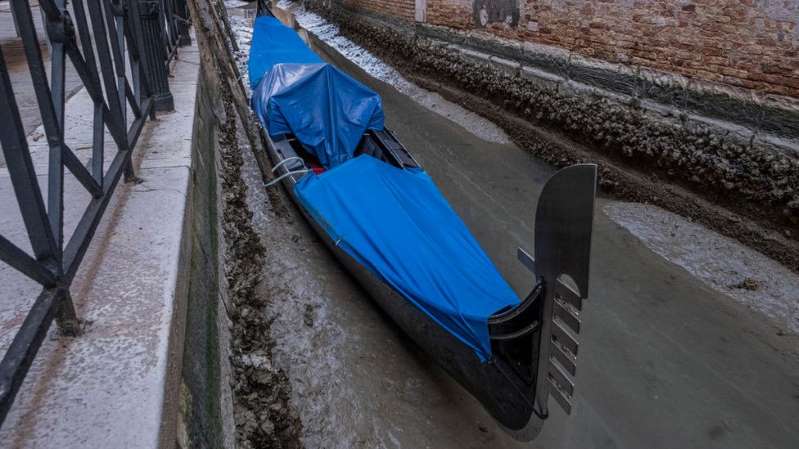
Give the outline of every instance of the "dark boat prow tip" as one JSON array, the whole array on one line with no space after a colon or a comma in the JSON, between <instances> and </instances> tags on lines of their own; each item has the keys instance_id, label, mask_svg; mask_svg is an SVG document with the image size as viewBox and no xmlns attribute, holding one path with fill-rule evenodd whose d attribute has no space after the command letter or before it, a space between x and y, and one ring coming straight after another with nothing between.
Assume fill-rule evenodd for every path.
<instances>
[{"instance_id":1,"label":"dark boat prow tip","mask_svg":"<svg viewBox=\"0 0 799 449\"><path fill-rule=\"evenodd\" d=\"M496 311L487 318L490 351L487 359L476 353L475 348L392 287L379 275L359 261L332 237L318 215L309 211L295 187L311 171L317 172L318 163L294 134L266 135L268 154L273 163L276 182L282 183L293 201L329 249L364 287L383 310L444 369L476 398L506 432L517 440L530 441L539 434L548 415L548 400L551 395L568 414L572 411L582 301L587 298L591 239L598 168L593 164L579 164L559 170L544 185L536 208L535 223L535 258L519 248L518 259L533 272L534 286L523 301ZM357 147L360 153L402 170L422 168L412 155L388 129L369 129L362 135ZM269 0L258 0L258 16L273 16Z\"/></svg>"},{"instance_id":2,"label":"dark boat prow tip","mask_svg":"<svg viewBox=\"0 0 799 449\"><path fill-rule=\"evenodd\" d=\"M266 16L269 17L275 17L271 10L272 5L271 4L271 0L257 0L256 17Z\"/></svg>"}]
</instances>

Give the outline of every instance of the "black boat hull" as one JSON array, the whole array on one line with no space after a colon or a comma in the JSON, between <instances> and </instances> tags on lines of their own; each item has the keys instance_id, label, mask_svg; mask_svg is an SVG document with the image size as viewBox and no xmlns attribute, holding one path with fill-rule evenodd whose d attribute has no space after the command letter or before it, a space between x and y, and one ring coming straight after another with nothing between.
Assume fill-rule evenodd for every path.
<instances>
[{"instance_id":1,"label":"black boat hull","mask_svg":"<svg viewBox=\"0 0 799 449\"><path fill-rule=\"evenodd\" d=\"M276 180L266 185L280 182L304 216L335 256L400 328L479 401L507 433L520 441L530 441L538 435L548 414L548 400L551 396L569 414L573 407L577 357L583 300L587 299L593 214L597 180L597 166L592 164L579 164L560 170L548 180L542 191L535 213L535 257L531 256L519 248L519 259L532 273L535 285L530 294L515 308L500 311L488 319L493 356L487 363L481 362L472 350L335 244L324 229L312 217L297 198L294 189L296 183L315 163L293 136L283 136L275 142L263 133ZM363 135L358 151L400 168L416 168L421 166L389 130L371 130ZM273 15L266 1L259 0L258 15ZM298 28L293 18L280 16L280 20ZM325 43L316 42L321 48L326 49Z\"/></svg>"},{"instance_id":2,"label":"black boat hull","mask_svg":"<svg viewBox=\"0 0 799 449\"><path fill-rule=\"evenodd\" d=\"M521 382L511 373L511 369L501 358L482 363L476 356L473 350L435 323L431 318L400 295L339 247L311 216L296 196L293 186L300 177L290 176L281 181L287 193L306 219L333 254L355 279L360 283L373 299L399 326L411 338L443 368L478 400L487 411L504 427L505 431L520 440L532 440L541 430L544 420L535 413L532 387ZM273 164L277 164L284 159L275 150L274 143L268 140L268 153Z\"/></svg>"}]
</instances>

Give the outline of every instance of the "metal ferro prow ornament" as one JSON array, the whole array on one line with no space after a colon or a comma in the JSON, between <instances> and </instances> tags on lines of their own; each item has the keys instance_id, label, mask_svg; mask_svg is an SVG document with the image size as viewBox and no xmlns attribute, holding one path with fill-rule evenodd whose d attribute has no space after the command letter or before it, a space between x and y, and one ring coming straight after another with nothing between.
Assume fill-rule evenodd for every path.
<instances>
[{"instance_id":1,"label":"metal ferro prow ornament","mask_svg":"<svg viewBox=\"0 0 799 449\"><path fill-rule=\"evenodd\" d=\"M543 287L542 321L538 359L535 400L536 413L543 418L548 415L547 401L551 394L566 412L570 413L573 406L574 382L578 344L577 336L580 331L580 315L583 300L587 298L589 277L591 241L595 197L597 181L597 166L593 164L579 164L564 169L556 173L546 184L541 194L536 212L535 231L535 259L522 249L518 249L518 259L534 273Z\"/></svg>"}]
</instances>

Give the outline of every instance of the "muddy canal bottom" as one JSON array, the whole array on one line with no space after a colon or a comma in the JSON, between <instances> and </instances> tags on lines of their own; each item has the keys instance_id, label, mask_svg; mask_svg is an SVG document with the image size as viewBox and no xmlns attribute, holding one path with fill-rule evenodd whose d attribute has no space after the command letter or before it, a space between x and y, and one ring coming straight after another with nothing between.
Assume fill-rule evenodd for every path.
<instances>
[{"instance_id":1,"label":"muddy canal bottom","mask_svg":"<svg viewBox=\"0 0 799 449\"><path fill-rule=\"evenodd\" d=\"M442 371L387 318L335 260L281 190L265 191L253 156L245 151L244 175L255 226L267 251L258 295L266 300L275 364L287 372L292 387L291 400L303 423L303 442L307 448L482 448L533 447L548 448L799 447L799 427L789 418L799 413L799 361L796 330L799 300L796 275L681 219L644 206L601 200L596 212L590 298L585 311L585 338L578 370L575 414L567 418L556 406L537 441L524 444L509 439L476 401ZM461 116L453 105L436 101L435 108L392 78L372 75L369 61L362 67L343 57L335 62L382 95L388 124L420 161L514 289L524 295L533 281L514 256L517 245L531 250L533 213L540 186L553 170L517 148L489 135L476 136L477 118ZM324 23L306 23L330 39L325 41L356 61L369 55L335 37ZM241 10L231 18L242 48L238 62L246 63L250 18Z\"/></svg>"},{"instance_id":2,"label":"muddy canal bottom","mask_svg":"<svg viewBox=\"0 0 799 449\"><path fill-rule=\"evenodd\" d=\"M267 251L262 280L258 294L267 299L268 318L272 321L271 332L276 345L273 351L273 362L287 371L292 384L292 402L302 418L305 447L311 448L365 448L522 447L503 434L475 400L443 372L391 322L335 260L283 194L268 194L261 186L261 176L253 157L247 153L243 170L255 227Z\"/></svg>"}]
</instances>

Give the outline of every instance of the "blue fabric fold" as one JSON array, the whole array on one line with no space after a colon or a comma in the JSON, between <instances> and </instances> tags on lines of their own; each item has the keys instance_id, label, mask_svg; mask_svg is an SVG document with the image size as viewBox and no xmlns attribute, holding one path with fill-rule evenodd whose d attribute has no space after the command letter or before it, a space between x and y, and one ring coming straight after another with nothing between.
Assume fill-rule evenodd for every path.
<instances>
[{"instance_id":1,"label":"blue fabric fold","mask_svg":"<svg viewBox=\"0 0 799 449\"><path fill-rule=\"evenodd\" d=\"M325 62L310 49L295 31L282 24L277 18L269 16L261 16L256 19L253 25L253 35L248 62L248 72L251 89L255 89L264 75L272 69L274 65L282 63L293 63L316 64Z\"/></svg>"},{"instance_id":2,"label":"blue fabric fold","mask_svg":"<svg viewBox=\"0 0 799 449\"><path fill-rule=\"evenodd\" d=\"M306 150L317 157L323 167L332 168L351 158L365 131L369 129L382 130L384 126L384 117L381 98L378 94L329 64L303 64L281 63L274 66L262 79L252 96L252 106L264 127L273 138L291 133L301 142Z\"/></svg>"},{"instance_id":3,"label":"blue fabric fold","mask_svg":"<svg viewBox=\"0 0 799 449\"><path fill-rule=\"evenodd\" d=\"M320 175L308 174L295 185L295 191L302 204L342 249L474 351L482 362L491 358L491 347L488 330L488 318L505 307L518 305L519 299L427 174L421 170L402 170L366 155L362 155Z\"/></svg>"}]
</instances>

